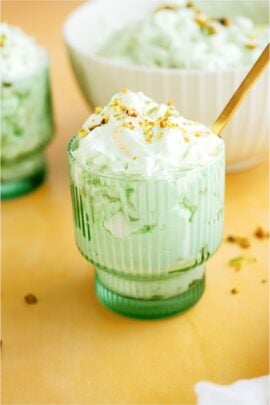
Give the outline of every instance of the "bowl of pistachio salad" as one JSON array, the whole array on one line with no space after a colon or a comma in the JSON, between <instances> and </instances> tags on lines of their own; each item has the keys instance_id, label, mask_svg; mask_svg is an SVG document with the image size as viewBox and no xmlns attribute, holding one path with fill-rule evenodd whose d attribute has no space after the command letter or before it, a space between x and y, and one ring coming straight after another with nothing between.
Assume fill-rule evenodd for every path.
<instances>
[{"instance_id":1,"label":"bowl of pistachio salad","mask_svg":"<svg viewBox=\"0 0 270 405\"><path fill-rule=\"evenodd\" d=\"M224 142L205 125L183 118L171 102L160 104L140 92L134 92L124 89L112 97L105 107L97 107L94 114L90 115L78 133L70 142L68 152L76 243L82 255L94 266L97 297L101 303L113 311L135 318L161 318L183 312L194 305L202 296L205 286L205 263L216 251L221 241L223 228L224 186Z\"/></svg>"},{"instance_id":2,"label":"bowl of pistachio salad","mask_svg":"<svg viewBox=\"0 0 270 405\"><path fill-rule=\"evenodd\" d=\"M127 87L135 91L142 91L160 102L171 97L179 110L184 116L210 125L219 114L252 65L263 50L269 40L269 6L267 1L221 1L147 0L114 0L113 2L103 1L87 3L79 7L69 16L64 27L64 35L74 72L83 93L91 106L102 105L120 88ZM269 98L266 91L269 83L269 71L258 82L252 93L244 102L224 132L227 169L233 171L245 169L261 162L266 154L269 128L268 112L269 108Z\"/></svg>"},{"instance_id":3,"label":"bowl of pistachio salad","mask_svg":"<svg viewBox=\"0 0 270 405\"><path fill-rule=\"evenodd\" d=\"M1 199L7 199L19 196L29 192L42 183L45 175L45 163L44 150L53 135L53 126L50 87L48 69L48 56L46 50L37 44L34 39L26 34L19 28L0 22L0 54L1 76L1 108L0 112L1 122Z\"/></svg>"}]
</instances>

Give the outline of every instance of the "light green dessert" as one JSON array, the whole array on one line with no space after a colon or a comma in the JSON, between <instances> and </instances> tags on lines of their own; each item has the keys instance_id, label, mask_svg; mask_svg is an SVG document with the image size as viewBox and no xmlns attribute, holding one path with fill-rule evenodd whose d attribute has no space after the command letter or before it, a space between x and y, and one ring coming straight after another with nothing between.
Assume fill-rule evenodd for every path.
<instances>
[{"instance_id":1,"label":"light green dessert","mask_svg":"<svg viewBox=\"0 0 270 405\"><path fill-rule=\"evenodd\" d=\"M45 171L45 160L43 151L53 134L50 87L48 69L48 57L46 51L37 45L32 38L28 36L19 29L3 23L0 26L0 36L1 42L0 52L1 74L1 109L0 113L1 125L1 197L5 199L30 191L43 180Z\"/></svg>"},{"instance_id":2,"label":"light green dessert","mask_svg":"<svg viewBox=\"0 0 270 405\"><path fill-rule=\"evenodd\" d=\"M208 15L193 2L181 0L172 0L171 4L167 3L139 18L130 19L123 27L112 32L110 38L104 42L96 54L116 63L131 65L138 65L146 67L173 68L212 70L228 69L249 66L254 63L269 41L269 25L257 25L250 19L240 15L230 20L225 14L216 19Z\"/></svg>"},{"instance_id":3,"label":"light green dessert","mask_svg":"<svg viewBox=\"0 0 270 405\"><path fill-rule=\"evenodd\" d=\"M182 118L173 105L158 104L141 93L135 93L125 90L113 97L106 107L97 109L95 114L91 115L77 135L70 143L69 156L72 200L74 213L76 242L83 255L95 266L98 298L106 305L116 311L130 316L150 318L166 316L182 311L195 303L202 294L204 286L204 263L217 249L221 240L223 225L224 171L224 150L223 141L202 124Z\"/></svg>"}]
</instances>

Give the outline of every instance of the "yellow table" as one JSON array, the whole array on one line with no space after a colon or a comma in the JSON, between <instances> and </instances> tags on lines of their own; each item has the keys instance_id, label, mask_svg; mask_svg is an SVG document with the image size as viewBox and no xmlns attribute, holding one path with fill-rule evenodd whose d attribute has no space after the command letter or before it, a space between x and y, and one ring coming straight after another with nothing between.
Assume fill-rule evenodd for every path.
<instances>
[{"instance_id":1,"label":"yellow table","mask_svg":"<svg viewBox=\"0 0 270 405\"><path fill-rule=\"evenodd\" d=\"M75 247L67 171L66 152L67 141L79 127L89 112L80 94L68 65L60 30L66 15L81 2L67 1L8 1L3 3L3 20L23 27L49 49L52 61L52 78L57 134L48 151L49 173L47 182L32 194L3 204L2 215L3 235L2 310L2 391L4 404L171 404L192 405L197 401L192 387L198 380L211 380L225 385L239 379L259 376L268 373L267 298L268 284L261 281L267 278L268 242L254 239L252 235L257 225L267 225L267 163L246 172L227 176L225 234L242 234L251 238L251 248L246 250L225 242L208 264L206 293L196 307L180 316L160 321L141 321L123 318L104 309L95 298L92 271ZM258 262L246 266L236 273L227 263L231 258L242 254L256 257ZM38 304L29 305L24 302L24 295L34 293L38 299ZM233 296L229 291L235 287L240 291Z\"/></svg>"}]
</instances>

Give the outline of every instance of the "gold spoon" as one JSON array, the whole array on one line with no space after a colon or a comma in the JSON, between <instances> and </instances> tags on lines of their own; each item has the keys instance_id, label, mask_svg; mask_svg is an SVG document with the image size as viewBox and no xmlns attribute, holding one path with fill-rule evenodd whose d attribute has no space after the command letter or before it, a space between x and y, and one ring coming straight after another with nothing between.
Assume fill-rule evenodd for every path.
<instances>
[{"instance_id":1,"label":"gold spoon","mask_svg":"<svg viewBox=\"0 0 270 405\"><path fill-rule=\"evenodd\" d=\"M227 124L236 110L244 99L260 76L266 68L269 61L269 54L270 44L268 44L260 56L250 70L227 104L212 126L210 127L215 134L219 135Z\"/></svg>"}]
</instances>

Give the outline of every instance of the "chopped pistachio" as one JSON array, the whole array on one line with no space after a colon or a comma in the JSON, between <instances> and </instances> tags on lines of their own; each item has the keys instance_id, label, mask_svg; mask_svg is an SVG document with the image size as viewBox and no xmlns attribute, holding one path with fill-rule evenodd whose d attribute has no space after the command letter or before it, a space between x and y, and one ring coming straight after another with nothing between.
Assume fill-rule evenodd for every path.
<instances>
[{"instance_id":1,"label":"chopped pistachio","mask_svg":"<svg viewBox=\"0 0 270 405\"><path fill-rule=\"evenodd\" d=\"M236 257L230 260L228 264L230 265L228 266L234 267L236 271L237 271L241 270L242 266L248 264L250 264L256 262L256 258L254 257L250 257L238 256L240 257Z\"/></svg>"},{"instance_id":2,"label":"chopped pistachio","mask_svg":"<svg viewBox=\"0 0 270 405\"><path fill-rule=\"evenodd\" d=\"M176 11L181 7L174 5L163 5L161 6L157 8L156 8L155 12L164 11L162 10L167 11Z\"/></svg>"},{"instance_id":3,"label":"chopped pistachio","mask_svg":"<svg viewBox=\"0 0 270 405\"><path fill-rule=\"evenodd\" d=\"M130 129L134 129L135 127L133 123L131 122L124 122L123 125L123 127Z\"/></svg>"},{"instance_id":4,"label":"chopped pistachio","mask_svg":"<svg viewBox=\"0 0 270 405\"><path fill-rule=\"evenodd\" d=\"M85 129L83 128L78 131L78 136L82 138L83 137L85 137L88 133L89 132Z\"/></svg>"},{"instance_id":5,"label":"chopped pistachio","mask_svg":"<svg viewBox=\"0 0 270 405\"><path fill-rule=\"evenodd\" d=\"M0 48L3 48L5 46L6 40L7 38L5 34L1 34L0 37Z\"/></svg>"},{"instance_id":6,"label":"chopped pistachio","mask_svg":"<svg viewBox=\"0 0 270 405\"><path fill-rule=\"evenodd\" d=\"M215 26L213 25L209 25L206 27L205 28L208 35L213 35L217 33L217 30Z\"/></svg>"},{"instance_id":7,"label":"chopped pistachio","mask_svg":"<svg viewBox=\"0 0 270 405\"><path fill-rule=\"evenodd\" d=\"M166 126L166 121L165 120L161 120L159 124L160 126L160 128L165 128Z\"/></svg>"},{"instance_id":8,"label":"chopped pistachio","mask_svg":"<svg viewBox=\"0 0 270 405\"><path fill-rule=\"evenodd\" d=\"M239 244L238 245L243 248L248 248L250 247L250 243L248 239L246 237L236 236L229 235L226 239L227 242Z\"/></svg>"},{"instance_id":9,"label":"chopped pistachio","mask_svg":"<svg viewBox=\"0 0 270 405\"><path fill-rule=\"evenodd\" d=\"M167 105L168 106L173 106L174 105L174 101L175 100L172 99L168 100Z\"/></svg>"},{"instance_id":10,"label":"chopped pistachio","mask_svg":"<svg viewBox=\"0 0 270 405\"><path fill-rule=\"evenodd\" d=\"M33 294L27 294L24 298L24 299L27 304L34 304L38 302L37 297Z\"/></svg>"},{"instance_id":11,"label":"chopped pistachio","mask_svg":"<svg viewBox=\"0 0 270 405\"><path fill-rule=\"evenodd\" d=\"M258 44L254 42L249 42L251 43L246 43L245 46L247 49L252 50L256 48L257 48Z\"/></svg>"},{"instance_id":12,"label":"chopped pistachio","mask_svg":"<svg viewBox=\"0 0 270 405\"><path fill-rule=\"evenodd\" d=\"M99 114L102 110L102 107L98 106L95 108L95 114Z\"/></svg>"},{"instance_id":13,"label":"chopped pistachio","mask_svg":"<svg viewBox=\"0 0 270 405\"><path fill-rule=\"evenodd\" d=\"M150 114L154 113L158 111L158 106L155 106L149 110L148 113L149 114Z\"/></svg>"},{"instance_id":14,"label":"chopped pistachio","mask_svg":"<svg viewBox=\"0 0 270 405\"><path fill-rule=\"evenodd\" d=\"M199 16L195 18L195 22L201 27L199 28L203 28L207 26L208 21L206 17L204 16Z\"/></svg>"},{"instance_id":15,"label":"chopped pistachio","mask_svg":"<svg viewBox=\"0 0 270 405\"><path fill-rule=\"evenodd\" d=\"M138 116L138 112L136 111L132 108L126 108L125 112L128 116L132 117L136 117Z\"/></svg>"},{"instance_id":16,"label":"chopped pistachio","mask_svg":"<svg viewBox=\"0 0 270 405\"><path fill-rule=\"evenodd\" d=\"M258 226L254 233L254 236L259 239L269 238L269 232L264 230L263 228L259 226L259 228Z\"/></svg>"},{"instance_id":17,"label":"chopped pistachio","mask_svg":"<svg viewBox=\"0 0 270 405\"><path fill-rule=\"evenodd\" d=\"M231 23L230 19L226 18L222 18L218 19L219 23L224 26L229 26Z\"/></svg>"}]
</instances>

